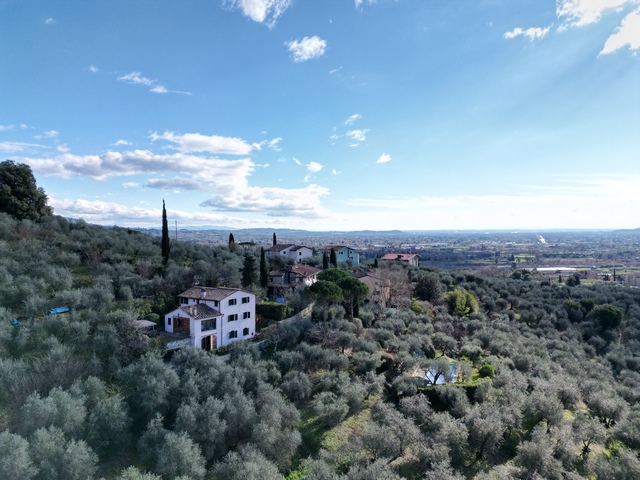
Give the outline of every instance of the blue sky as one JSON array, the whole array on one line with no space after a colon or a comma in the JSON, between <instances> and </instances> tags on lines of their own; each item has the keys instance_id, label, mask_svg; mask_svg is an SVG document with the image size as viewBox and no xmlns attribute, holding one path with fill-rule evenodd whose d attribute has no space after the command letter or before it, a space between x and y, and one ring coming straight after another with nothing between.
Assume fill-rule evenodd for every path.
<instances>
[{"instance_id":1,"label":"blue sky","mask_svg":"<svg viewBox=\"0 0 640 480\"><path fill-rule=\"evenodd\" d=\"M164 198L170 222L180 226L281 227L317 230L410 229L640 228L640 0L138 0L82 1L0 0L0 156L30 165L56 214L106 225L159 226Z\"/></svg>"}]
</instances>

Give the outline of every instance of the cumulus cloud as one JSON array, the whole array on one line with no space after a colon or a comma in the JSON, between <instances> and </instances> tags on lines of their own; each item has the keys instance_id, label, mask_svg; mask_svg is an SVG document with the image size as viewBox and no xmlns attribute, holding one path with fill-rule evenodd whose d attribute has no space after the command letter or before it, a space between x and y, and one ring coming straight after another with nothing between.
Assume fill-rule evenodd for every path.
<instances>
[{"instance_id":1,"label":"cumulus cloud","mask_svg":"<svg viewBox=\"0 0 640 480\"><path fill-rule=\"evenodd\" d=\"M383 153L376 161L376 163L386 163L391 161L391 157L389 154L385 153Z\"/></svg>"},{"instance_id":2,"label":"cumulus cloud","mask_svg":"<svg viewBox=\"0 0 640 480\"><path fill-rule=\"evenodd\" d=\"M204 204L217 210L262 212L272 216L287 215L300 215L312 217L326 216L326 212L320 202L322 197L329 194L328 189L315 185L310 185L304 189L293 189L254 187L249 184L249 178L257 166L251 159L227 160L215 158L207 158L181 153L160 155L146 150L136 150L119 153L111 151L101 155L74 155L68 152L45 158L30 158L22 157L21 161L28 164L39 174L64 177L81 176L101 180L118 176L149 175L158 174L167 175L166 179L151 178L146 187L162 189L199 190L214 192L214 196ZM306 167L317 171L319 165L311 161ZM173 178L166 174L174 174Z\"/></svg>"},{"instance_id":3,"label":"cumulus cloud","mask_svg":"<svg viewBox=\"0 0 640 480\"><path fill-rule=\"evenodd\" d=\"M123 139L119 139L113 144L116 146L131 145L131 142L128 141Z\"/></svg>"},{"instance_id":4,"label":"cumulus cloud","mask_svg":"<svg viewBox=\"0 0 640 480\"><path fill-rule=\"evenodd\" d=\"M275 27L276 20L288 9L293 0L223 0L223 4L231 8L238 9L246 16L258 23L264 23L270 28Z\"/></svg>"},{"instance_id":5,"label":"cumulus cloud","mask_svg":"<svg viewBox=\"0 0 640 480\"><path fill-rule=\"evenodd\" d=\"M292 55L293 62L301 62L320 57L324 54L327 46L326 41L317 36L307 37L306 36L301 40L296 40L285 43Z\"/></svg>"},{"instance_id":6,"label":"cumulus cloud","mask_svg":"<svg viewBox=\"0 0 640 480\"><path fill-rule=\"evenodd\" d=\"M624 18L614 34L611 35L606 41L604 46L599 55L606 55L628 46L629 49L633 51L640 49L640 7L626 16Z\"/></svg>"},{"instance_id":7,"label":"cumulus cloud","mask_svg":"<svg viewBox=\"0 0 640 480\"><path fill-rule=\"evenodd\" d=\"M323 165L317 162L312 161L307 164L306 165L307 170L312 173L316 173L322 170L324 167Z\"/></svg>"},{"instance_id":8,"label":"cumulus cloud","mask_svg":"<svg viewBox=\"0 0 640 480\"><path fill-rule=\"evenodd\" d=\"M345 120L344 124L346 125L350 125L362 118L362 115L358 113L355 113L357 114L352 115Z\"/></svg>"},{"instance_id":9,"label":"cumulus cloud","mask_svg":"<svg viewBox=\"0 0 640 480\"><path fill-rule=\"evenodd\" d=\"M367 129L354 129L356 130L351 130L346 133L347 136L351 138L353 142L352 146L358 146L358 145L366 140L366 134L367 134L369 130Z\"/></svg>"},{"instance_id":10,"label":"cumulus cloud","mask_svg":"<svg viewBox=\"0 0 640 480\"><path fill-rule=\"evenodd\" d=\"M255 145L251 145L242 139L233 137L226 137L215 135L208 136L197 133L191 133L180 135L167 131L160 135L154 132L150 135L152 141L164 140L174 144L176 150L183 152L205 152L217 154L246 155L250 153L255 147Z\"/></svg>"},{"instance_id":11,"label":"cumulus cloud","mask_svg":"<svg viewBox=\"0 0 640 480\"><path fill-rule=\"evenodd\" d=\"M556 13L559 18L564 19L567 24L571 26L582 26L598 22L602 18L603 14L609 11L618 11L627 6L631 5L638 4L638 0L557 0Z\"/></svg>"},{"instance_id":12,"label":"cumulus cloud","mask_svg":"<svg viewBox=\"0 0 640 480\"><path fill-rule=\"evenodd\" d=\"M88 68L91 73L97 73L99 71L98 67L94 66L95 65L90 65L89 68Z\"/></svg>"},{"instance_id":13,"label":"cumulus cloud","mask_svg":"<svg viewBox=\"0 0 640 480\"><path fill-rule=\"evenodd\" d=\"M518 27L511 31L505 33L504 36L505 39L511 39L515 38L519 36L523 36L528 38L532 41L539 38L543 38L547 35L550 30L550 26L544 28L536 27L532 27L527 29L523 29Z\"/></svg>"}]
</instances>

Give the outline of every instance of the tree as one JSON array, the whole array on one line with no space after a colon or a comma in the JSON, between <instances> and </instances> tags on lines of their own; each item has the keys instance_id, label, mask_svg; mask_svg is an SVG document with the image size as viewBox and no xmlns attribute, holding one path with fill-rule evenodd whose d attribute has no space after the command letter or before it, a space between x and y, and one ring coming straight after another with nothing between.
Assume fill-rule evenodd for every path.
<instances>
[{"instance_id":1,"label":"tree","mask_svg":"<svg viewBox=\"0 0 640 480\"><path fill-rule=\"evenodd\" d=\"M235 251L236 247L234 236L231 232L229 235L228 243L228 247L231 252Z\"/></svg>"},{"instance_id":2,"label":"tree","mask_svg":"<svg viewBox=\"0 0 640 480\"><path fill-rule=\"evenodd\" d=\"M273 246L277 245L277 239L275 231L273 234Z\"/></svg>"},{"instance_id":3,"label":"tree","mask_svg":"<svg viewBox=\"0 0 640 480\"><path fill-rule=\"evenodd\" d=\"M242 279L241 283L244 288L248 288L249 286L257 284L258 280L258 275L256 267L256 261L254 256L250 252L246 252L244 256L244 262L243 267L241 271L242 275Z\"/></svg>"},{"instance_id":4,"label":"tree","mask_svg":"<svg viewBox=\"0 0 640 480\"><path fill-rule=\"evenodd\" d=\"M318 280L313 284L309 287L309 291L316 295L317 299L329 303L335 303L339 302L343 300L343 296L342 291L335 283L329 281L323 280Z\"/></svg>"},{"instance_id":5,"label":"tree","mask_svg":"<svg viewBox=\"0 0 640 480\"><path fill-rule=\"evenodd\" d=\"M263 288L267 288L269 280L269 266L266 259L264 248L261 248L260 261L260 284Z\"/></svg>"},{"instance_id":6,"label":"tree","mask_svg":"<svg viewBox=\"0 0 640 480\"><path fill-rule=\"evenodd\" d=\"M445 296L445 299L453 313L459 316L465 316L478 311L478 304L476 298L466 290L462 288L459 288L449 293Z\"/></svg>"},{"instance_id":7,"label":"tree","mask_svg":"<svg viewBox=\"0 0 640 480\"><path fill-rule=\"evenodd\" d=\"M322 262L322 266L323 270L325 270L329 269L330 265L329 258L326 251L324 252L323 253Z\"/></svg>"},{"instance_id":8,"label":"tree","mask_svg":"<svg viewBox=\"0 0 640 480\"><path fill-rule=\"evenodd\" d=\"M29 444L27 440L20 436L6 431L0 432L0 478L7 480L28 480L34 477L37 472L37 470L33 464L29 451Z\"/></svg>"},{"instance_id":9,"label":"tree","mask_svg":"<svg viewBox=\"0 0 640 480\"><path fill-rule=\"evenodd\" d=\"M163 199L162 220L162 228L161 249L161 253L163 260L163 264L166 265L168 261L170 252L170 241L165 203Z\"/></svg>"},{"instance_id":10,"label":"tree","mask_svg":"<svg viewBox=\"0 0 640 480\"><path fill-rule=\"evenodd\" d=\"M416 283L414 290L414 295L419 299L433 303L440 299L442 292L442 287L440 279L438 275L433 273L428 273L419 277Z\"/></svg>"},{"instance_id":11,"label":"tree","mask_svg":"<svg viewBox=\"0 0 640 480\"><path fill-rule=\"evenodd\" d=\"M25 164L17 164L10 160L0 163L0 212L4 212L20 220L27 220L39 221L52 215L52 210L47 204L47 196L41 187L37 187L35 178L30 167Z\"/></svg>"},{"instance_id":12,"label":"tree","mask_svg":"<svg viewBox=\"0 0 640 480\"><path fill-rule=\"evenodd\" d=\"M614 306L609 304L597 305L589 314L588 318L595 320L598 326L603 330L609 330L619 327L623 320L624 316L623 312Z\"/></svg>"},{"instance_id":13,"label":"tree","mask_svg":"<svg viewBox=\"0 0 640 480\"><path fill-rule=\"evenodd\" d=\"M337 268L337 256L335 250L332 248L330 252L330 264L335 268Z\"/></svg>"}]
</instances>

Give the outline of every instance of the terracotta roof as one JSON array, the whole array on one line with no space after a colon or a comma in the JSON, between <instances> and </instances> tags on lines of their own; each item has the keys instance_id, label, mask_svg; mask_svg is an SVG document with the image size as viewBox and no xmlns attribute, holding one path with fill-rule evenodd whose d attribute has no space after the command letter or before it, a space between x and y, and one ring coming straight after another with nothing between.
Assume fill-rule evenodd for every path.
<instances>
[{"instance_id":1,"label":"terracotta roof","mask_svg":"<svg viewBox=\"0 0 640 480\"><path fill-rule=\"evenodd\" d=\"M380 260L393 260L408 261L414 257L419 256L418 254L403 254L393 253L389 253L380 258L382 259Z\"/></svg>"},{"instance_id":2,"label":"terracotta roof","mask_svg":"<svg viewBox=\"0 0 640 480\"><path fill-rule=\"evenodd\" d=\"M304 264L297 264L285 267L290 271L294 272L295 274L307 277L318 273L323 270Z\"/></svg>"},{"instance_id":3,"label":"terracotta roof","mask_svg":"<svg viewBox=\"0 0 640 480\"><path fill-rule=\"evenodd\" d=\"M196 320L198 320L215 317L222 316L222 314L214 309L205 304L194 304L196 305L181 306L180 309L181 310Z\"/></svg>"},{"instance_id":4,"label":"terracotta roof","mask_svg":"<svg viewBox=\"0 0 640 480\"><path fill-rule=\"evenodd\" d=\"M295 246L290 250L295 251L302 249L302 248L306 248L310 250L313 250L309 247L304 246L300 245L296 245L298 246Z\"/></svg>"},{"instance_id":5,"label":"terracotta roof","mask_svg":"<svg viewBox=\"0 0 640 480\"><path fill-rule=\"evenodd\" d=\"M360 273L355 275L355 276L358 280L363 281L363 279L372 279L372 280L381 282L385 285L389 287L391 283L389 279L385 279L369 273L363 272Z\"/></svg>"},{"instance_id":6,"label":"terracotta roof","mask_svg":"<svg viewBox=\"0 0 640 480\"><path fill-rule=\"evenodd\" d=\"M342 249L345 248L353 250L356 250L351 247L346 246L342 245L328 245L321 248L321 251L329 251L332 249L336 250L337 251Z\"/></svg>"},{"instance_id":7,"label":"terracotta roof","mask_svg":"<svg viewBox=\"0 0 640 480\"><path fill-rule=\"evenodd\" d=\"M254 295L253 293L243 290L235 288L219 287L204 287L196 286L190 288L179 295L181 297L218 301L219 301L237 292L245 292ZM203 297L202 292L205 292Z\"/></svg>"}]
</instances>

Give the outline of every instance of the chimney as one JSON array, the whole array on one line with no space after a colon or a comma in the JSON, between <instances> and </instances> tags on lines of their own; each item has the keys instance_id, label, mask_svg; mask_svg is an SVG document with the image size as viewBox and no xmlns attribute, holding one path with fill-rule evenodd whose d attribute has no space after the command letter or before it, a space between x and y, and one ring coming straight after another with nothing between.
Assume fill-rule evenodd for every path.
<instances>
[{"instance_id":1,"label":"chimney","mask_svg":"<svg viewBox=\"0 0 640 480\"><path fill-rule=\"evenodd\" d=\"M200 292L200 297L201 299L205 299L206 297L206 293L207 293L205 289L202 289Z\"/></svg>"}]
</instances>

